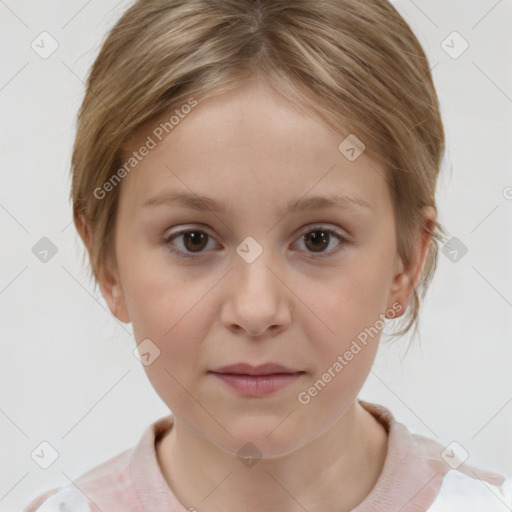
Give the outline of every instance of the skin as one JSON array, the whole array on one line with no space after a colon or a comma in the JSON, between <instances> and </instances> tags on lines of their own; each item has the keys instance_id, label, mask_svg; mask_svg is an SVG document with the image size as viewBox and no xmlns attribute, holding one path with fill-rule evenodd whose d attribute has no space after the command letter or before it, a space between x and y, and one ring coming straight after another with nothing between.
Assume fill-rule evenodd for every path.
<instances>
[{"instance_id":1,"label":"skin","mask_svg":"<svg viewBox=\"0 0 512 512\"><path fill-rule=\"evenodd\" d=\"M380 332L306 405L298 403L298 393L308 389L350 346L354 338L398 302L405 308L420 275L430 239L425 231L419 232L409 279L396 252L395 225L391 196L382 178L384 169L364 153L351 163L337 148L344 138L313 114L305 114L259 79L234 91L202 101L122 182L115 232L116 264L105 268L100 281L100 289L113 314L122 322L132 322L137 344L148 337L162 352L145 370L154 388L173 413L175 425L156 448L163 475L182 504L204 512L248 510L266 510L323 512L351 510L369 494L381 473L387 451L387 433L380 423L357 403L357 395L367 377L377 351ZM306 372L293 383L274 394L260 398L244 398L208 371L217 367L244 361L252 363L275 362ZM207 194L228 204L229 214L196 211L179 205L142 206L144 202L166 190ZM285 204L306 195L332 194L355 194L370 203L370 210L329 208L286 214ZM184 228L204 230L209 236L204 244L186 244L183 235L166 244L165 236ZM326 244L305 243L302 236L321 225L348 239L342 243L333 235ZM255 239L264 252L249 264L235 250L248 235ZM236 452L249 441L263 454L251 468L240 462ZM132 141L131 150L139 149L159 121L143 124ZM169 245L183 252L200 251L196 260L187 260L169 251ZM428 208L424 216L435 219L435 209ZM332 255L315 259L315 249Z\"/></svg>"}]
</instances>

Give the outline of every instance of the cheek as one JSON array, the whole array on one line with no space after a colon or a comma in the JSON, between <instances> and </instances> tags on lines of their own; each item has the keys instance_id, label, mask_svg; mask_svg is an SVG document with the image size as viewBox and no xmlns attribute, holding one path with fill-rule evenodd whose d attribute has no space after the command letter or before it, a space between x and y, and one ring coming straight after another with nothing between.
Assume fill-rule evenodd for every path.
<instances>
[{"instance_id":1,"label":"cheek","mask_svg":"<svg viewBox=\"0 0 512 512\"><path fill-rule=\"evenodd\" d=\"M308 324L310 328L310 339L316 339L320 336L324 341L323 345L326 351L341 350L367 328L373 326L380 317L386 311L390 282L388 269L376 266L372 267L362 263L356 267L352 268L329 283L307 283L307 302L314 314L307 312Z\"/></svg>"},{"instance_id":2,"label":"cheek","mask_svg":"<svg viewBox=\"0 0 512 512\"><path fill-rule=\"evenodd\" d=\"M384 317L387 307L393 256L390 246L383 250L362 252L359 258L327 285L323 282L313 283L309 281L304 285L308 291L306 302L315 314L305 311L302 327L314 344L315 355L318 361L316 378L321 378L324 373L331 371L323 377L330 382L327 387L331 390L324 394L325 399L333 393L332 399L347 393L348 397L353 390L363 384L370 370L377 351L381 332L385 325ZM337 361L340 355L342 362Z\"/></svg>"},{"instance_id":3,"label":"cheek","mask_svg":"<svg viewBox=\"0 0 512 512\"><path fill-rule=\"evenodd\" d=\"M206 330L211 322L212 308L205 293L215 285L217 277L213 276L207 279L192 279L189 273L170 263L165 254L160 254L154 258L149 254L161 251L139 251L133 252L120 269L127 307L132 321L135 338L138 343L147 338L157 345L161 352L160 363L170 370L175 367L179 370L193 359L206 335Z\"/></svg>"},{"instance_id":4,"label":"cheek","mask_svg":"<svg viewBox=\"0 0 512 512\"><path fill-rule=\"evenodd\" d=\"M368 322L374 323L380 312L384 313L387 307L388 296L390 292L394 267L394 260L395 254L393 244L394 240L383 238L360 253L360 257L357 262L343 278L343 295L354 315L363 323L362 327L368 326Z\"/></svg>"},{"instance_id":5,"label":"cheek","mask_svg":"<svg viewBox=\"0 0 512 512\"><path fill-rule=\"evenodd\" d=\"M186 356L193 351L197 344L202 340L201 333L202 327L208 325L208 311L204 311L207 301L201 300L204 293L205 287L191 281L187 282L178 276L173 279L165 278L156 279L151 271L145 270L139 274L132 273L126 292L128 299L135 337L138 342L143 339L150 338L160 349L164 358L176 366L176 360L182 360L182 356Z\"/></svg>"},{"instance_id":6,"label":"cheek","mask_svg":"<svg viewBox=\"0 0 512 512\"><path fill-rule=\"evenodd\" d=\"M132 240L119 236L118 254L123 255L119 259L119 268L120 278L123 284L125 302L132 321L137 340L149 337L149 333L144 331L148 328L154 336L159 338L177 321L173 319L178 312L182 299L190 288L183 276L167 260L164 248L150 248L144 240Z\"/></svg>"},{"instance_id":7,"label":"cheek","mask_svg":"<svg viewBox=\"0 0 512 512\"><path fill-rule=\"evenodd\" d=\"M318 297L323 296L322 300L314 300L315 294L311 295L312 304L318 304L318 315L324 322L311 322L308 337L312 344L314 367L314 372L309 381L299 390L301 394L297 396L297 401L304 414L315 416L321 414L327 424L337 421L347 405L353 402L368 376L377 352L381 331L384 324L383 320L379 320L380 302L369 292L376 292L372 287L364 287L356 274L349 279L339 279L336 289L329 287L330 293L326 295L324 286Z\"/></svg>"},{"instance_id":8,"label":"cheek","mask_svg":"<svg viewBox=\"0 0 512 512\"><path fill-rule=\"evenodd\" d=\"M211 311L206 310L207 301L200 301L205 291L204 287L183 281L182 277L177 276L155 279L156 269L145 268L137 272L132 272L128 280L127 294L129 298L134 335L138 343L147 339L152 340L148 346L158 355L150 364L143 366L153 387L164 402L173 410L189 409L194 405L187 390L195 389L195 381L202 370L201 362L202 344L207 335L206 329L211 321Z\"/></svg>"}]
</instances>

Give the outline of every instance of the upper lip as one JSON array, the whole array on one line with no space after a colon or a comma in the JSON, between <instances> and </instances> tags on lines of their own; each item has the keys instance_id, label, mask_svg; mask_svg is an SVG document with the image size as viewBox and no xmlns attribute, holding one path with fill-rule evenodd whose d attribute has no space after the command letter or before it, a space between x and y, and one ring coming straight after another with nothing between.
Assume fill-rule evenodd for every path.
<instances>
[{"instance_id":1,"label":"upper lip","mask_svg":"<svg viewBox=\"0 0 512 512\"><path fill-rule=\"evenodd\" d=\"M253 366L247 363L240 363L221 367L211 370L215 373L243 374L250 375L268 375L282 373L298 373L303 371L289 368L279 364L273 363L268 363L256 366Z\"/></svg>"}]
</instances>

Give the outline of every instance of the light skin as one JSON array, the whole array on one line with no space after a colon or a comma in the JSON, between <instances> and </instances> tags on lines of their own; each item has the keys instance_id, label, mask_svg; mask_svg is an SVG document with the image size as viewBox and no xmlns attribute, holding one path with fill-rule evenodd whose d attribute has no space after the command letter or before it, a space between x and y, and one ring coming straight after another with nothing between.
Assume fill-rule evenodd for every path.
<instances>
[{"instance_id":1,"label":"light skin","mask_svg":"<svg viewBox=\"0 0 512 512\"><path fill-rule=\"evenodd\" d=\"M296 397L319 379L365 328L369 328L397 302L405 308L420 276L430 239L427 232L418 231L415 255L408 276L396 252L395 224L391 196L382 178L384 169L364 153L351 163L337 148L344 137L314 115L305 114L259 79L232 91L201 102L122 182L115 232L116 264L104 267L99 285L112 313L122 322L132 322L137 344L148 337L162 352L145 370L154 388L173 413L174 426L157 446L158 459L165 479L183 505L202 512L264 510L323 512L351 510L368 495L381 474L387 451L387 433L380 423L357 403L357 395L367 377L376 354L380 335L376 336L305 406ZM208 371L238 361L255 365L272 361L306 372L287 387L269 396L254 398L243 397ZM228 205L228 213L204 212L173 204L144 206L145 202L165 192L183 192L209 196ZM359 196L370 207L324 208L288 213L286 207L289 201L330 194ZM264 251L249 264L235 250L250 235ZM236 454L249 441L263 454L256 464L248 468ZM208 233L204 243L188 242L183 235L166 244L165 237L184 229ZM153 121L140 127L129 149L137 150L160 121ZM344 242L331 235L325 241L305 241L303 235L319 232L318 225L348 240ZM170 246L176 250L197 256L188 260L170 251ZM428 208L424 217L435 220L435 209Z\"/></svg>"}]
</instances>

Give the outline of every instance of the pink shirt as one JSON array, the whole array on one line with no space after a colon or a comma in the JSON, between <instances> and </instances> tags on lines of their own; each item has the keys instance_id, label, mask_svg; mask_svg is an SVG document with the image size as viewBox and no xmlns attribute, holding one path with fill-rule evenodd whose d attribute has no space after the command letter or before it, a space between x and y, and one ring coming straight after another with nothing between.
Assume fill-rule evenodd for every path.
<instances>
[{"instance_id":1,"label":"pink shirt","mask_svg":"<svg viewBox=\"0 0 512 512\"><path fill-rule=\"evenodd\" d=\"M396 421L389 410L380 405L368 403L360 400L360 404L385 426L388 433L388 450L383 470L370 494L352 512L494 512L512 510L512 479L491 472L478 469L467 464L458 465L454 453L435 441L420 435L410 433L404 425ZM55 512L66 510L77 512L187 512L187 508L180 503L164 479L157 459L156 444L173 425L173 415L158 419L146 429L137 445L100 464L75 480L75 485L50 490L32 501L23 512Z\"/></svg>"}]
</instances>

